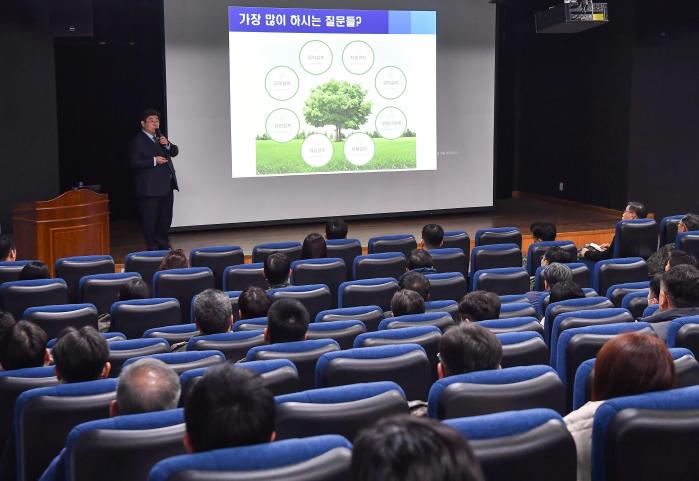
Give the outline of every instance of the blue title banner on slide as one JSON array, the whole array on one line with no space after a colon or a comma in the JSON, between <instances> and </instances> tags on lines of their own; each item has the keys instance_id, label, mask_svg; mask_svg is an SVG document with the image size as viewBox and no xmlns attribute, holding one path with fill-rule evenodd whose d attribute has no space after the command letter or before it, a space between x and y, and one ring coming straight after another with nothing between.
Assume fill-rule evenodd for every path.
<instances>
[{"instance_id":1,"label":"blue title banner on slide","mask_svg":"<svg viewBox=\"0 0 699 481\"><path fill-rule=\"evenodd\" d=\"M301 9L228 6L229 32L258 32L344 34L436 34L436 11L354 10L320 9Z\"/></svg>"}]
</instances>

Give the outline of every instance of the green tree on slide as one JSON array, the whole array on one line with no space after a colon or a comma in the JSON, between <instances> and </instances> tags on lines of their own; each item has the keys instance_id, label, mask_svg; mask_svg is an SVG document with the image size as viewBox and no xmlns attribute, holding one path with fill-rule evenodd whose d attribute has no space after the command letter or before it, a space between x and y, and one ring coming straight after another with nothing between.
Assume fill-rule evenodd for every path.
<instances>
[{"instance_id":1,"label":"green tree on slide","mask_svg":"<svg viewBox=\"0 0 699 481\"><path fill-rule=\"evenodd\" d=\"M306 101L304 109L304 117L306 122L315 127L322 127L328 125L334 125L336 130L336 141L341 141L341 129L357 129L366 122L371 111L372 102L365 100L367 92L358 84L352 84L346 81L331 80L314 88Z\"/></svg>"}]
</instances>

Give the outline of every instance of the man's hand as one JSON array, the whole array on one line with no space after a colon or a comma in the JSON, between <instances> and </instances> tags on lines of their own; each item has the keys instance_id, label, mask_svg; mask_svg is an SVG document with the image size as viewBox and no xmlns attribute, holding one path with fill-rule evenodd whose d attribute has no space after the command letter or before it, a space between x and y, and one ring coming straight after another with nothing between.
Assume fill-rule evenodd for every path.
<instances>
[{"instance_id":1,"label":"man's hand","mask_svg":"<svg viewBox=\"0 0 699 481\"><path fill-rule=\"evenodd\" d=\"M584 246L579 252L579 256L580 258L584 258L586 253L590 250Z\"/></svg>"},{"instance_id":2,"label":"man's hand","mask_svg":"<svg viewBox=\"0 0 699 481\"><path fill-rule=\"evenodd\" d=\"M159 143L164 146L166 146L169 144L169 140L164 136L161 136L159 139Z\"/></svg>"},{"instance_id":3,"label":"man's hand","mask_svg":"<svg viewBox=\"0 0 699 481\"><path fill-rule=\"evenodd\" d=\"M168 162L168 160L166 157L160 156L156 156L155 159L157 164L160 165L161 165Z\"/></svg>"},{"instance_id":4,"label":"man's hand","mask_svg":"<svg viewBox=\"0 0 699 481\"><path fill-rule=\"evenodd\" d=\"M606 250L607 249L611 246L610 245L609 243L602 243L604 244L600 244L600 247Z\"/></svg>"}]
</instances>

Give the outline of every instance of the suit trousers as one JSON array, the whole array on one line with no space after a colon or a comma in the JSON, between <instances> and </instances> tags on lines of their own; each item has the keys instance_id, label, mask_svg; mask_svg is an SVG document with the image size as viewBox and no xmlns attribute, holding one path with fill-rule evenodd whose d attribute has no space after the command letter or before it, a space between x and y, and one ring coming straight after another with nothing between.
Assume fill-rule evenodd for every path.
<instances>
[{"instance_id":1,"label":"suit trousers","mask_svg":"<svg viewBox=\"0 0 699 481\"><path fill-rule=\"evenodd\" d=\"M170 249L170 243L168 233L171 225L173 213L173 193L171 189L168 195L153 197L138 197L138 203L142 221L144 236L148 250Z\"/></svg>"}]
</instances>

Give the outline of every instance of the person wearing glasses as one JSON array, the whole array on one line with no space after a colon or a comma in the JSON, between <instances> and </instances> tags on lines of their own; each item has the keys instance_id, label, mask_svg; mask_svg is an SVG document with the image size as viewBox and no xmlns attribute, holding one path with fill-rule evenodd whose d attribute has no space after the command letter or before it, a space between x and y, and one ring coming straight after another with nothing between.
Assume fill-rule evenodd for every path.
<instances>
[{"instance_id":1,"label":"person wearing glasses","mask_svg":"<svg viewBox=\"0 0 699 481\"><path fill-rule=\"evenodd\" d=\"M609 244L602 244L598 246L589 244L579 250L579 257L593 261L598 261L612 258L614 247L614 237ZM647 215L647 210L644 204L637 202L628 202L620 220L625 220L644 219Z\"/></svg>"}]
</instances>

